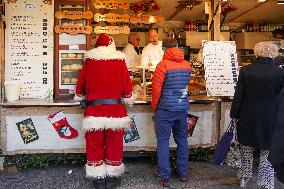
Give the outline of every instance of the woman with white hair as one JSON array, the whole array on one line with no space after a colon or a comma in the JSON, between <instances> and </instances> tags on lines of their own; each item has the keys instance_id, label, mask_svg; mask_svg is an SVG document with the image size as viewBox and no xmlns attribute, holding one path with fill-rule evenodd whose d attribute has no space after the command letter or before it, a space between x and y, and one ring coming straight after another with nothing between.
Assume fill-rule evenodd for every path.
<instances>
[{"instance_id":1,"label":"woman with white hair","mask_svg":"<svg viewBox=\"0 0 284 189\"><path fill-rule=\"evenodd\" d=\"M256 57L255 63L245 66L241 68L231 108L230 116L237 121L237 135L239 142L241 145L241 167L238 173L238 177L240 180L240 187L246 187L246 183L252 178L253 150L260 150L260 160L257 183L264 189L274 189L274 171L271 163L267 161L268 151L270 146L272 131L272 126L273 110L276 98L284 83L284 71L276 65L273 59L278 55L279 48L271 42L261 42L256 44L254 50Z\"/></svg>"}]
</instances>

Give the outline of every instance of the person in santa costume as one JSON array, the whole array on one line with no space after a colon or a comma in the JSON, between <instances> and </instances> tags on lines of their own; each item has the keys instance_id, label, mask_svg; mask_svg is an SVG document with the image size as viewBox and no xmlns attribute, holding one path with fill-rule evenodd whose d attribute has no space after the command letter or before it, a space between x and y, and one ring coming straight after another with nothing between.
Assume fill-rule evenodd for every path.
<instances>
[{"instance_id":1,"label":"person in santa costume","mask_svg":"<svg viewBox=\"0 0 284 189\"><path fill-rule=\"evenodd\" d=\"M125 62L125 55L121 52L116 50L114 40L109 36L105 34L100 34L96 41L95 48L88 51L85 55L85 60L77 82L75 100L80 100L85 97L87 104L84 114L84 118L82 122L82 126L85 133L87 161L86 168L86 177L94 179L94 187L99 189L108 188L116 188L119 184L121 180L121 176L124 172L124 164L122 163L123 149L123 143L124 129L129 128L131 119L128 117L126 108L122 102L122 98L130 98L132 95L132 86L129 74Z\"/></svg>"}]
</instances>

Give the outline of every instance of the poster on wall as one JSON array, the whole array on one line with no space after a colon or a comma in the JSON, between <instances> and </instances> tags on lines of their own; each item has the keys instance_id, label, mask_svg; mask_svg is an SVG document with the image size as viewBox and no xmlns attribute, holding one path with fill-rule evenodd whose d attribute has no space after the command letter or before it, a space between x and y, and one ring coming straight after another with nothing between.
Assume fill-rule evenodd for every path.
<instances>
[{"instance_id":1,"label":"poster on wall","mask_svg":"<svg viewBox=\"0 0 284 189\"><path fill-rule=\"evenodd\" d=\"M207 95L212 96L233 96L235 89L238 77L238 64L237 59L236 46L235 41L207 41L203 43L203 53L202 55L204 63L205 71L205 75Z\"/></svg>"},{"instance_id":2,"label":"poster on wall","mask_svg":"<svg viewBox=\"0 0 284 189\"><path fill-rule=\"evenodd\" d=\"M33 122L31 118L29 118L20 122L16 123L17 126L21 136L24 143L27 144L34 141L39 139L39 137L35 128Z\"/></svg>"},{"instance_id":3,"label":"poster on wall","mask_svg":"<svg viewBox=\"0 0 284 189\"><path fill-rule=\"evenodd\" d=\"M5 81L12 81L21 83L20 98L52 98L53 94L53 30L54 24L53 20L54 10L54 0L7 0L6 7L5 6L6 15L5 50L6 48L5 56L6 60L5 71Z\"/></svg>"}]
</instances>

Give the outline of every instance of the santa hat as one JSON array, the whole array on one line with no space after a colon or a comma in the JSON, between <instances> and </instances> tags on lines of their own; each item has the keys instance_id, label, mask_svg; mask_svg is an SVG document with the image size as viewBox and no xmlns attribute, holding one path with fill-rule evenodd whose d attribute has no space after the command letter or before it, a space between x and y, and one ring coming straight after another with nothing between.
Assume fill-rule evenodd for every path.
<instances>
[{"instance_id":1,"label":"santa hat","mask_svg":"<svg viewBox=\"0 0 284 189\"><path fill-rule=\"evenodd\" d=\"M125 54L121 52L116 50L115 43L113 39L113 38L108 35L103 33L104 34L100 34L96 40L95 47L87 52L85 55L85 59L89 58L90 59L102 60L121 59L125 59Z\"/></svg>"},{"instance_id":2,"label":"santa hat","mask_svg":"<svg viewBox=\"0 0 284 189\"><path fill-rule=\"evenodd\" d=\"M103 34L100 34L96 41L95 46L95 48L102 46L105 46L106 47L113 43L113 38L106 34L102 33Z\"/></svg>"}]
</instances>

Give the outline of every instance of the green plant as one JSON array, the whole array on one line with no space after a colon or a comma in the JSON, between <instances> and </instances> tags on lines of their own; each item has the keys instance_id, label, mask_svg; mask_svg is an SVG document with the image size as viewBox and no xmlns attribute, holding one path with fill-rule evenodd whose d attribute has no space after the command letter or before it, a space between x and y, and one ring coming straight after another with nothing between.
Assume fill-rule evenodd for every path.
<instances>
[{"instance_id":1,"label":"green plant","mask_svg":"<svg viewBox=\"0 0 284 189\"><path fill-rule=\"evenodd\" d=\"M214 148L210 147L206 148L194 148L190 150L189 161L207 162L209 161L209 155L213 154L214 150Z\"/></svg>"},{"instance_id":2,"label":"green plant","mask_svg":"<svg viewBox=\"0 0 284 189\"><path fill-rule=\"evenodd\" d=\"M79 164L83 164L86 162L86 158L85 154L16 154L18 155L9 156L5 156L5 160L4 165L6 167L12 166L16 166L20 172L21 171L32 167L47 168L49 165L54 164Z\"/></svg>"},{"instance_id":3,"label":"green plant","mask_svg":"<svg viewBox=\"0 0 284 189\"><path fill-rule=\"evenodd\" d=\"M4 165L5 167L13 165L17 166L18 170L21 171L26 169L30 167L34 167L47 168L48 166L48 157L44 154L16 154L18 155L10 156L6 156L5 159Z\"/></svg>"}]
</instances>

